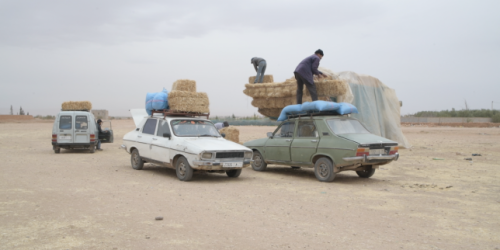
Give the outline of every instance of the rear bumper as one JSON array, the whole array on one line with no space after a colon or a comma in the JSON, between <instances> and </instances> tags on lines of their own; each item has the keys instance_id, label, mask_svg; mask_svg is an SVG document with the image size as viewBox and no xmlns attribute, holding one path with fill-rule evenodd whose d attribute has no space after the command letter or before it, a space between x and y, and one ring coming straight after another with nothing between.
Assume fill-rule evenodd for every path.
<instances>
[{"instance_id":1,"label":"rear bumper","mask_svg":"<svg viewBox=\"0 0 500 250\"><path fill-rule=\"evenodd\" d=\"M399 153L397 153L393 155L377 155L369 156L371 155L366 156L348 157L344 157L343 160L350 162L361 162L380 161L384 161L382 160L391 161L397 161L399 158Z\"/></svg>"},{"instance_id":2,"label":"rear bumper","mask_svg":"<svg viewBox=\"0 0 500 250\"><path fill-rule=\"evenodd\" d=\"M83 143L62 143L52 142L52 146L55 147L62 147L60 148L69 147L89 147L97 145L97 142Z\"/></svg>"}]
</instances>

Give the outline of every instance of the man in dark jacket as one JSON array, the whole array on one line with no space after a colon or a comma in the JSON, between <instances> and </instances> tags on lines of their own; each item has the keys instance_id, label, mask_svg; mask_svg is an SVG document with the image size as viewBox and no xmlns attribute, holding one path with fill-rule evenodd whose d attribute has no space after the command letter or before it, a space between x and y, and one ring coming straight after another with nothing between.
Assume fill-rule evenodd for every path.
<instances>
[{"instance_id":1,"label":"man in dark jacket","mask_svg":"<svg viewBox=\"0 0 500 250\"><path fill-rule=\"evenodd\" d=\"M262 58L257 57L253 57L251 60L251 62L253 65L257 73L254 83L262 83L263 81L263 79L267 65L266 61Z\"/></svg>"},{"instance_id":2,"label":"man in dark jacket","mask_svg":"<svg viewBox=\"0 0 500 250\"><path fill-rule=\"evenodd\" d=\"M100 119L98 119L97 122L98 135L101 135L105 133L107 133L110 131L103 131L101 127L102 123L102 120ZM97 150L102 151L101 146L101 141L102 140L98 139Z\"/></svg>"},{"instance_id":3,"label":"man in dark jacket","mask_svg":"<svg viewBox=\"0 0 500 250\"><path fill-rule=\"evenodd\" d=\"M302 104L303 88L304 84L305 84L310 94L313 102L314 101L318 100L317 90L313 80L313 74L318 76L327 77L323 73L318 70L319 63L323 56L324 55L322 50L318 49L315 54L308 57L301 61L294 71L294 74L297 81L297 104Z\"/></svg>"}]
</instances>

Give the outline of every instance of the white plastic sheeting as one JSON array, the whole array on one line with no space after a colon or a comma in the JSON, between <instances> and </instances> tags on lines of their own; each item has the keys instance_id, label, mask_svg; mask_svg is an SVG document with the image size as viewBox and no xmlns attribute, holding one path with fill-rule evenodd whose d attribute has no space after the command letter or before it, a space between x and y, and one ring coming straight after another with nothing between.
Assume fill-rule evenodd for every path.
<instances>
[{"instance_id":1,"label":"white plastic sheeting","mask_svg":"<svg viewBox=\"0 0 500 250\"><path fill-rule=\"evenodd\" d=\"M337 97L337 102L346 102L351 103L358 108L360 114L350 114L364 124L370 132L392 140L398 142L399 146L405 148L410 148L411 146L401 130L400 113L400 104L398 99L394 90L388 87L376 78L368 75L363 75L348 71L341 72L337 74L327 69L319 67L319 70L325 74L336 79L345 80L348 84L350 88L345 95Z\"/></svg>"}]
</instances>

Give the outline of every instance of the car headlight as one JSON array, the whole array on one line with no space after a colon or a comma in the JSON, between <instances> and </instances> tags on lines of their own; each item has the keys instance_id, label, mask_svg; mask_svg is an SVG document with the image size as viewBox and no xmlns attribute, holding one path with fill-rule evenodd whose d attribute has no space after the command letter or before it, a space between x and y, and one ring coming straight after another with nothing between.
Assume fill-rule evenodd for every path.
<instances>
[{"instance_id":1,"label":"car headlight","mask_svg":"<svg viewBox=\"0 0 500 250\"><path fill-rule=\"evenodd\" d=\"M244 157L245 159L249 159L252 158L253 154L253 152L249 151L244 153Z\"/></svg>"},{"instance_id":2,"label":"car headlight","mask_svg":"<svg viewBox=\"0 0 500 250\"><path fill-rule=\"evenodd\" d=\"M213 154L214 153L203 153L202 156L203 159L211 159Z\"/></svg>"}]
</instances>

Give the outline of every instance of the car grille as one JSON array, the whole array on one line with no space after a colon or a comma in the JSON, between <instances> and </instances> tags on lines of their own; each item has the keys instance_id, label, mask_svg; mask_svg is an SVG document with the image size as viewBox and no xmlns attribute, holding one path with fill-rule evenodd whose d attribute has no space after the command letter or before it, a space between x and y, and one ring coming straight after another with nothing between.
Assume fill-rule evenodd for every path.
<instances>
[{"instance_id":1,"label":"car grille","mask_svg":"<svg viewBox=\"0 0 500 250\"><path fill-rule=\"evenodd\" d=\"M223 158L243 158L244 156L244 152L220 152L216 153L216 158L220 159Z\"/></svg>"}]
</instances>

